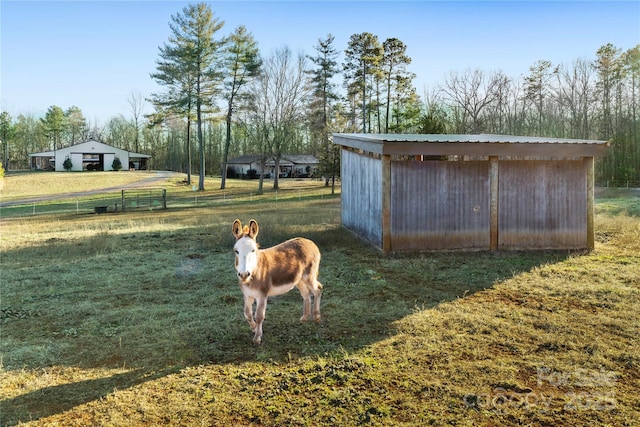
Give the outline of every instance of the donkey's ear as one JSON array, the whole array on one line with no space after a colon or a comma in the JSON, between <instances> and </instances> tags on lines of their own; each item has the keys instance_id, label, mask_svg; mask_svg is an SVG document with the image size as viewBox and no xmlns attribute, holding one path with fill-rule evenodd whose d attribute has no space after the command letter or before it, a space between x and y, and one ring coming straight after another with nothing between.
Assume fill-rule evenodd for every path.
<instances>
[{"instance_id":1,"label":"donkey's ear","mask_svg":"<svg viewBox=\"0 0 640 427\"><path fill-rule=\"evenodd\" d=\"M238 219L237 219L233 222L232 227L232 232L235 238L238 239L242 236L242 228L241 221Z\"/></svg>"},{"instance_id":2,"label":"donkey's ear","mask_svg":"<svg viewBox=\"0 0 640 427\"><path fill-rule=\"evenodd\" d=\"M255 240L256 236L258 235L259 229L258 222L253 219L251 219L249 225L249 237Z\"/></svg>"}]
</instances>

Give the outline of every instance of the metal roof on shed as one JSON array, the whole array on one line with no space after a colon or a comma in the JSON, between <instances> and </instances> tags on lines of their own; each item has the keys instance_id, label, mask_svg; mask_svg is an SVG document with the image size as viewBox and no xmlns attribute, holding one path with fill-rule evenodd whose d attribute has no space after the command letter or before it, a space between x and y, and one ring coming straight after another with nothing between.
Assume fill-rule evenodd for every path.
<instances>
[{"instance_id":1,"label":"metal roof on shed","mask_svg":"<svg viewBox=\"0 0 640 427\"><path fill-rule=\"evenodd\" d=\"M332 138L335 144L385 155L449 155L453 154L499 156L503 155L518 156L600 156L605 155L609 146L609 141L555 138L525 136L482 134L375 134L335 133Z\"/></svg>"}]
</instances>

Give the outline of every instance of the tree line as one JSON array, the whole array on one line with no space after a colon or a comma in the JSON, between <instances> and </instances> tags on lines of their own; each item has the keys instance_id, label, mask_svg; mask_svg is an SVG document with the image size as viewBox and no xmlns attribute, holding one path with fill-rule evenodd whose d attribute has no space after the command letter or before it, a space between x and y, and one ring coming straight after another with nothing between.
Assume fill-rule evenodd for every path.
<instances>
[{"instance_id":1,"label":"tree line","mask_svg":"<svg viewBox=\"0 0 640 427\"><path fill-rule=\"evenodd\" d=\"M320 158L322 175L332 177L339 171L339 152L331 143L332 132L397 133L487 133L612 140L610 154L597 162L596 172L599 183L640 182L640 156L638 94L640 90L640 44L625 51L608 43L596 50L594 58L579 58L568 64L554 64L547 60L534 61L525 74L514 78L499 71L472 69L453 71L419 95L414 84L415 75L406 69L411 62L405 43L395 37L380 41L376 35L366 32L352 35L343 52L343 63L331 33L319 39L311 55L293 52L285 45L265 55L249 30L241 25L228 34L221 34L224 24L206 4L199 2L185 7L170 19L171 36L159 48L156 70L149 74L163 89L146 97L132 92L128 98L129 114L115 117L103 125L86 121L79 107L50 106L43 118L23 113L14 119L6 112L0 113L0 138L3 144L3 164L12 168L28 168L28 153L57 149L93 138L122 149L152 154L149 167L185 172L190 184L192 172L198 175L198 189L204 190L204 175L222 175L221 188L226 186L226 163L230 157L245 154L258 154L264 164L272 158L277 165L284 154L312 154ZM152 114L142 115L146 102L155 107ZM277 173L273 186L278 187Z\"/></svg>"}]
</instances>

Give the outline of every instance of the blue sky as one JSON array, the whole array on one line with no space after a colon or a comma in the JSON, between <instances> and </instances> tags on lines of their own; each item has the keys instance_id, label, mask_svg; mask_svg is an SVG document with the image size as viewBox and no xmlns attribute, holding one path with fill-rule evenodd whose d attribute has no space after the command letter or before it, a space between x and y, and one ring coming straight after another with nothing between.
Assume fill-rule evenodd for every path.
<instances>
[{"instance_id":1,"label":"blue sky","mask_svg":"<svg viewBox=\"0 0 640 427\"><path fill-rule=\"evenodd\" d=\"M225 22L221 35L227 35L241 24L254 34L263 55L269 55L276 48L286 45L294 51L314 55L318 39L330 33L335 36L334 46L343 53L351 35L367 31L378 36L381 42L390 37L400 38L407 46L407 53L414 60L409 69L417 74L416 85L419 94L443 81L448 73L476 67L487 72L500 70L513 79L528 73L528 67L541 58L566 65L578 58L594 59L597 48L607 43L626 50L640 43L640 1L421 1L236 1L208 2L217 18ZM129 119L131 112L127 100L133 92L146 96L163 90L149 76L155 69L159 46L168 41L170 16L181 12L188 2L172 1L23 1L1 0L0 5L0 106L15 118L20 114L44 115L49 106L57 105L65 109L73 105L78 106L91 123L103 125L112 117L122 115Z\"/></svg>"}]
</instances>

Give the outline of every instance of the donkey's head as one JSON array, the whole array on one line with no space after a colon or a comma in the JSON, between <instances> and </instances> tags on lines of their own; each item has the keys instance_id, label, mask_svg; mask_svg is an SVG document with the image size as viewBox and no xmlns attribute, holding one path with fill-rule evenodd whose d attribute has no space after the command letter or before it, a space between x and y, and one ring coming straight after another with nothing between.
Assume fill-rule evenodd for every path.
<instances>
[{"instance_id":1,"label":"donkey's head","mask_svg":"<svg viewBox=\"0 0 640 427\"><path fill-rule=\"evenodd\" d=\"M242 226L240 220L236 219L233 223L232 228L232 232L237 241L234 246L235 260L235 267L238 277L241 282L246 283L250 281L257 267L257 261L258 245L255 239L259 230L258 224L254 219L250 220L249 225Z\"/></svg>"}]
</instances>

